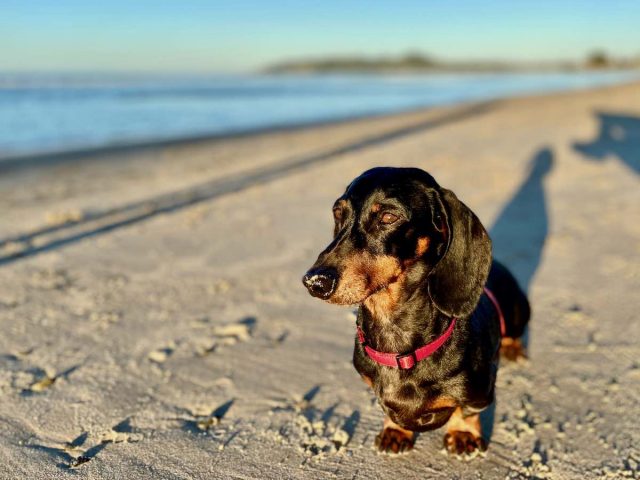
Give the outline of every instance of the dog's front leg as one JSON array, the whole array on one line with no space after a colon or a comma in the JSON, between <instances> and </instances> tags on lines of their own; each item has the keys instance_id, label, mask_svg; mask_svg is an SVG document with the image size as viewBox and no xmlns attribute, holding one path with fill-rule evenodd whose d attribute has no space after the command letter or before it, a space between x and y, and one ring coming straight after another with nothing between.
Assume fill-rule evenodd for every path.
<instances>
[{"instance_id":1,"label":"dog's front leg","mask_svg":"<svg viewBox=\"0 0 640 480\"><path fill-rule=\"evenodd\" d=\"M483 439L482 435L479 412L471 415L464 416L462 409L458 406L447 423L447 432L444 437L444 445L448 452L452 454L470 454L476 451L485 451L487 447L486 441Z\"/></svg>"},{"instance_id":2,"label":"dog's front leg","mask_svg":"<svg viewBox=\"0 0 640 480\"><path fill-rule=\"evenodd\" d=\"M377 436L374 444L380 452L395 453L407 452L413 448L414 442L414 433L401 427L394 422L387 416L384 420L383 429Z\"/></svg>"}]
</instances>

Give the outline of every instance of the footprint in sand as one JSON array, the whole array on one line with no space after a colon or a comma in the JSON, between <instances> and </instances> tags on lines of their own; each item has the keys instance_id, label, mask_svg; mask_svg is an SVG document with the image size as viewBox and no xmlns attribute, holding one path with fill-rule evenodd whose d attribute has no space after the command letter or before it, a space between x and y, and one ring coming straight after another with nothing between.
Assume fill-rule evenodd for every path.
<instances>
[{"instance_id":1,"label":"footprint in sand","mask_svg":"<svg viewBox=\"0 0 640 480\"><path fill-rule=\"evenodd\" d=\"M65 370L59 373L55 373L53 369L49 368L39 369L35 369L33 373L35 378L38 378L27 388L22 390L22 395L30 395L44 392L53 386L60 378L68 378L73 372L79 368L79 364Z\"/></svg>"},{"instance_id":2,"label":"footprint in sand","mask_svg":"<svg viewBox=\"0 0 640 480\"><path fill-rule=\"evenodd\" d=\"M77 446L72 453L81 453L78 455L74 455L73 459L69 464L68 468L76 468L90 461L110 443L133 443L143 440L143 435L134 431L129 418L127 418L102 434L99 443L83 451ZM67 448L67 452L71 453Z\"/></svg>"},{"instance_id":3,"label":"footprint in sand","mask_svg":"<svg viewBox=\"0 0 640 480\"><path fill-rule=\"evenodd\" d=\"M131 443L139 441L143 439L143 435L134 431L131 425L129 417L102 434L98 442L92 446L85 446L89 436L88 432L84 432L71 441L59 446L53 446L34 444L25 446L27 448L44 452L59 459L58 467L64 469L75 469L85 464L93 459L110 443Z\"/></svg>"},{"instance_id":4,"label":"footprint in sand","mask_svg":"<svg viewBox=\"0 0 640 480\"><path fill-rule=\"evenodd\" d=\"M122 316L121 312L113 311L102 311L104 312L92 311L89 316L89 320L97 325L99 328L104 329L108 328L111 325L117 323L121 320Z\"/></svg>"},{"instance_id":5,"label":"footprint in sand","mask_svg":"<svg viewBox=\"0 0 640 480\"><path fill-rule=\"evenodd\" d=\"M213 295L218 295L225 294L230 291L232 287L232 283L224 279L220 279L213 282L207 286L207 293Z\"/></svg>"},{"instance_id":6,"label":"footprint in sand","mask_svg":"<svg viewBox=\"0 0 640 480\"><path fill-rule=\"evenodd\" d=\"M235 399L231 399L207 413L202 413L202 410L198 408L191 410L190 409L182 410L191 418L185 419L180 419L182 422L182 428L191 433L201 433L209 431L213 427L218 426L228 412L235 401Z\"/></svg>"},{"instance_id":7,"label":"footprint in sand","mask_svg":"<svg viewBox=\"0 0 640 480\"><path fill-rule=\"evenodd\" d=\"M277 334L276 333L275 337L271 337L270 339L272 346L277 346L285 342L289 336L290 335L290 331L288 330L284 330Z\"/></svg>"},{"instance_id":8,"label":"footprint in sand","mask_svg":"<svg viewBox=\"0 0 640 480\"><path fill-rule=\"evenodd\" d=\"M239 321L224 325L214 326L209 337L203 341L199 340L198 343L201 344L197 347L198 355L205 356L215 351L222 346L230 346L250 340L254 332L257 321L254 317L247 317Z\"/></svg>"},{"instance_id":9,"label":"footprint in sand","mask_svg":"<svg viewBox=\"0 0 640 480\"><path fill-rule=\"evenodd\" d=\"M194 350L198 356L205 356L216 351L220 347L233 345L250 340L253 334L257 320L253 317L247 317L239 321L232 323L212 326L208 324L208 319L199 319L192 322L192 326L199 330L198 335L193 338L186 341L183 339L171 342L161 347L151 351L147 355L147 359L151 362L157 365L163 365L171 356L175 354L179 347L182 348L186 345ZM205 334L201 332L202 327L210 329L210 333Z\"/></svg>"},{"instance_id":10,"label":"footprint in sand","mask_svg":"<svg viewBox=\"0 0 640 480\"><path fill-rule=\"evenodd\" d=\"M78 209L75 208L61 211L50 211L45 213L45 220L48 225L53 226L58 226L67 224L76 223L80 221L84 218L84 213Z\"/></svg>"},{"instance_id":11,"label":"footprint in sand","mask_svg":"<svg viewBox=\"0 0 640 480\"><path fill-rule=\"evenodd\" d=\"M131 419L127 418L102 434L100 440L101 444L111 443L136 442L142 440L143 434L135 432L135 431L131 424Z\"/></svg>"},{"instance_id":12,"label":"footprint in sand","mask_svg":"<svg viewBox=\"0 0 640 480\"><path fill-rule=\"evenodd\" d=\"M325 456L329 454L335 454L343 450L349 443L360 420L360 414L358 410L354 410L346 417L335 413L340 405L336 403L323 410L315 406L313 402L321 387L317 384L299 398L295 398L283 407L275 407L272 412L294 412L294 417L280 427L276 435L277 439L284 443L297 444L300 450L308 457Z\"/></svg>"},{"instance_id":13,"label":"footprint in sand","mask_svg":"<svg viewBox=\"0 0 640 480\"><path fill-rule=\"evenodd\" d=\"M167 346L152 351L148 353L147 358L152 362L158 364L162 364L171 356L175 349L174 346Z\"/></svg>"},{"instance_id":14,"label":"footprint in sand","mask_svg":"<svg viewBox=\"0 0 640 480\"><path fill-rule=\"evenodd\" d=\"M226 345L233 345L239 342L243 342L249 340L255 327L257 320L253 317L247 317L235 323L214 327L212 333L214 337L218 339L221 344Z\"/></svg>"},{"instance_id":15,"label":"footprint in sand","mask_svg":"<svg viewBox=\"0 0 640 480\"><path fill-rule=\"evenodd\" d=\"M23 293L18 294L16 293L4 292L0 292L0 309L12 309L26 302L26 295Z\"/></svg>"},{"instance_id":16,"label":"footprint in sand","mask_svg":"<svg viewBox=\"0 0 640 480\"><path fill-rule=\"evenodd\" d=\"M44 290L64 290L71 286L72 282L70 277L66 271L62 269L54 269L37 270L31 274L29 282L32 287Z\"/></svg>"}]
</instances>

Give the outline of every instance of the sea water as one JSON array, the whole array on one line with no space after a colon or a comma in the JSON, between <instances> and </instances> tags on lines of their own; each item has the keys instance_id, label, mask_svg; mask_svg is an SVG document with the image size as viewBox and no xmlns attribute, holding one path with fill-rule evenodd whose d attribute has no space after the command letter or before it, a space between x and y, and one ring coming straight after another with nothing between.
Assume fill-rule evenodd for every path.
<instances>
[{"instance_id":1,"label":"sea water","mask_svg":"<svg viewBox=\"0 0 640 480\"><path fill-rule=\"evenodd\" d=\"M535 94L610 85L640 79L640 71L600 72L456 74L338 75L213 75L207 76L96 74L0 74L0 158L38 153L102 147L252 131L261 129L293 126L456 103L494 99L524 94Z\"/></svg>"}]
</instances>

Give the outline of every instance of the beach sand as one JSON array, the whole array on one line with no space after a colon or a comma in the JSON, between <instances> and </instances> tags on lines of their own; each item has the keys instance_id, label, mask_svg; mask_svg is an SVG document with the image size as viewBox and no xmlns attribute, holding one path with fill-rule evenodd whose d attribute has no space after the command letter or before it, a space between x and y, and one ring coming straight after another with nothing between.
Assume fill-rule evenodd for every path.
<instances>
[{"instance_id":1,"label":"beach sand","mask_svg":"<svg viewBox=\"0 0 640 480\"><path fill-rule=\"evenodd\" d=\"M109 150L32 163L29 169L0 165L0 326L0 479L103 478L363 478L546 478L563 479L638 478L640 434L634 420L640 412L640 184L640 83L595 90L463 105L286 131L141 148ZM496 404L483 420L490 429L490 447L485 457L462 461L442 452L442 430L419 435L414 451L397 457L377 454L372 445L383 421L381 409L350 363L355 331L352 309L327 305L308 296L299 279L331 237L331 205L351 179L369 167L383 165L425 168L476 212L494 238L494 255L511 266L533 304L528 361L501 365Z\"/></svg>"}]
</instances>

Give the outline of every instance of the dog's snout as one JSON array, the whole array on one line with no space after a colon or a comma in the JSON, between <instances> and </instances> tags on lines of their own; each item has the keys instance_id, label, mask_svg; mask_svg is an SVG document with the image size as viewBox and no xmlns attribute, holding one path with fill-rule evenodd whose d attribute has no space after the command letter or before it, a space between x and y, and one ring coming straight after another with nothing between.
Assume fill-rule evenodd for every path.
<instances>
[{"instance_id":1,"label":"dog's snout","mask_svg":"<svg viewBox=\"0 0 640 480\"><path fill-rule=\"evenodd\" d=\"M312 296L323 299L327 299L332 295L335 290L338 278L337 271L332 268L316 268L308 271L303 278L303 283Z\"/></svg>"}]
</instances>

